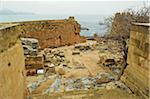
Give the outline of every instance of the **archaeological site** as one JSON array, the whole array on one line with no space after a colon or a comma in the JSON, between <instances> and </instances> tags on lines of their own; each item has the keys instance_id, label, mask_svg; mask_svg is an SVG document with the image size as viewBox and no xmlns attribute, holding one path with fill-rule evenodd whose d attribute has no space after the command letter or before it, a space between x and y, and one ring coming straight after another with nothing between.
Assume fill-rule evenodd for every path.
<instances>
[{"instance_id":1,"label":"archaeological site","mask_svg":"<svg viewBox=\"0 0 150 99\"><path fill-rule=\"evenodd\" d=\"M149 17L145 16L136 16L135 14L128 12L117 12L114 16L109 33L105 35L101 36L94 34L93 36L89 36L81 35L81 31L89 31L88 27L83 28L80 22L76 17L72 16L68 16L68 18L64 19L22 21L8 22L0 22L0 99L149 99L150 89L149 77L150 55L150 26Z\"/></svg>"}]
</instances>

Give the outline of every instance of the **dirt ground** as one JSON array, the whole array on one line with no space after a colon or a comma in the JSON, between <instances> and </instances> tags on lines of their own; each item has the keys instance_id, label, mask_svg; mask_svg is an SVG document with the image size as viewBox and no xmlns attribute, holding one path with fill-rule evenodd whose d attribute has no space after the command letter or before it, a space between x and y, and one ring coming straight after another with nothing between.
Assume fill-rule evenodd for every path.
<instances>
[{"instance_id":1,"label":"dirt ground","mask_svg":"<svg viewBox=\"0 0 150 99\"><path fill-rule=\"evenodd\" d=\"M93 76L102 71L106 71L103 69L97 64L99 60L99 57L98 50L88 51L82 52L81 51L79 55L72 55L73 50L74 46L64 46L66 47L58 48L60 50L64 50L65 55L66 59L70 61L71 62L67 65L70 66L72 68L68 74L67 72L66 75L70 75L69 74L74 76L75 77L81 77L86 75L90 75ZM96 44L96 42L92 41L87 41L86 43L76 44L79 45L85 45L92 44ZM75 67L79 64L80 64L84 66L86 68L82 69L74 69L73 68L77 68Z\"/></svg>"}]
</instances>

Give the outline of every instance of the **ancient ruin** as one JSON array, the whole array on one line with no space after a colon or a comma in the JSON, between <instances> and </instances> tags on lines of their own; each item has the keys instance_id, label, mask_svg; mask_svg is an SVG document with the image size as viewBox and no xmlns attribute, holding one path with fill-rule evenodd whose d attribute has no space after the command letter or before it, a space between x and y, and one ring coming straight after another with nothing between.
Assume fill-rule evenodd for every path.
<instances>
[{"instance_id":1,"label":"ancient ruin","mask_svg":"<svg viewBox=\"0 0 150 99\"><path fill-rule=\"evenodd\" d=\"M3 99L25 99L26 95L25 91L26 87L25 80L25 73L24 75L25 69L25 64L23 50L21 43L19 39L19 35L15 28L14 29L15 25L8 25L10 26L5 26L1 28L0 29L0 79L1 77L0 84L0 98Z\"/></svg>"},{"instance_id":2,"label":"ancient ruin","mask_svg":"<svg viewBox=\"0 0 150 99\"><path fill-rule=\"evenodd\" d=\"M85 38L80 36L80 28L81 28L79 23L73 18L75 17L69 17L68 19L60 20L47 20L39 21L23 22L17 24L21 24L18 27L18 28L21 33L22 38L23 37L26 37L35 38L39 40L40 47L43 48L41 49L48 47L57 47L65 45L70 45L82 42L85 42Z\"/></svg>"},{"instance_id":3,"label":"ancient ruin","mask_svg":"<svg viewBox=\"0 0 150 99\"><path fill-rule=\"evenodd\" d=\"M150 33L149 35L150 23L135 23L129 24L132 26L130 31L122 33L120 34L125 34L129 32L131 38L127 39L119 40L110 38L100 37L95 37L92 39L80 36L80 24L72 16L67 19L61 20L44 20L24 22L5 23L1 23L0 34L0 98L5 99L51 99L49 98L58 99L80 99L84 98L89 99L98 99L98 97L104 99L118 99L122 98L127 99L149 99L149 84L148 80L150 59L149 54L149 43ZM116 33L122 30L122 26L115 25L113 26L117 26L118 30L114 29Z\"/></svg>"},{"instance_id":4,"label":"ancient ruin","mask_svg":"<svg viewBox=\"0 0 150 99\"><path fill-rule=\"evenodd\" d=\"M110 36L118 36L122 37L120 36L129 37L130 33L130 29L133 19L133 17L131 13L127 12L121 12L123 13L118 12L117 14L116 12L114 19L112 23L112 26Z\"/></svg>"},{"instance_id":5,"label":"ancient ruin","mask_svg":"<svg viewBox=\"0 0 150 99\"><path fill-rule=\"evenodd\" d=\"M140 96L144 99L147 99L149 96L149 88L150 90L149 81L149 73L150 55L149 56L150 48L149 47L150 43L149 39L150 37L150 32L149 34L150 24L148 23L133 23L131 31L130 39L129 44L128 56L127 61L128 65L124 72L123 76L122 77L122 81L124 81L127 86L136 94Z\"/></svg>"}]
</instances>

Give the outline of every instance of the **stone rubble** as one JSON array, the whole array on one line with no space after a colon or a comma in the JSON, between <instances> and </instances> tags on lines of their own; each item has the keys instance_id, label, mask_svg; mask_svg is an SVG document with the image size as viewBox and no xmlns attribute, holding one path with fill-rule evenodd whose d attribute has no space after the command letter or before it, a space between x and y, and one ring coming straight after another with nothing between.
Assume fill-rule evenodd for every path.
<instances>
[{"instance_id":1,"label":"stone rubble","mask_svg":"<svg viewBox=\"0 0 150 99\"><path fill-rule=\"evenodd\" d=\"M73 50L72 55L79 55L80 53L80 51L74 51Z\"/></svg>"},{"instance_id":2,"label":"stone rubble","mask_svg":"<svg viewBox=\"0 0 150 99\"><path fill-rule=\"evenodd\" d=\"M78 63L77 61L73 61L73 63L74 67L69 68L69 62L66 58L65 55L64 50L55 49L47 48L42 51L44 52L42 52L45 58L45 67L46 73L45 71L46 78L51 79L52 74L53 75L57 75L55 78L55 80L48 88L43 91L43 94L49 94L53 92L71 91L75 90L79 90L98 89L105 89L107 90L114 89L118 88L122 90L130 93L131 92L129 88L128 88L120 81L116 81L116 76L120 73L122 62L123 56L121 53L121 47L122 47L119 42L111 40L106 40L108 41L102 40L100 42L92 44L82 45L75 45L72 51L72 55L81 55L86 52L87 54L89 50L90 51L97 50L99 51L99 63L98 61L99 66L101 66L105 68L108 68L112 73L105 71L97 73L97 75L93 76L89 75L89 76L75 78L73 77L65 78L64 74L65 75L68 71L66 70L71 69L83 69L87 68L83 65L85 64ZM33 83L28 87L31 92L37 88L40 84L38 83Z\"/></svg>"},{"instance_id":3,"label":"stone rubble","mask_svg":"<svg viewBox=\"0 0 150 99\"><path fill-rule=\"evenodd\" d=\"M64 51L57 50L53 49L45 49L44 52L45 58L45 62L53 64L56 66L58 66L62 63L64 63L65 67L67 64L67 60L65 58Z\"/></svg>"},{"instance_id":4,"label":"stone rubble","mask_svg":"<svg viewBox=\"0 0 150 99\"><path fill-rule=\"evenodd\" d=\"M114 89L118 88L124 91L131 93L130 89L124 85L121 81L115 81L113 76L111 74L104 72L100 72L102 73L98 73L96 76L92 77L89 76L80 78L71 78L67 79L65 83L62 82L62 77L60 75L56 76L56 78L53 84L52 84L42 93L44 94L48 94L54 92L61 92L62 85L63 86L66 88L63 90L67 91L80 90L97 89L108 89L106 90ZM106 81L104 81L104 76L105 78ZM99 82L96 81L99 80Z\"/></svg>"},{"instance_id":5,"label":"stone rubble","mask_svg":"<svg viewBox=\"0 0 150 99\"><path fill-rule=\"evenodd\" d=\"M32 91L33 91L39 86L41 86L39 85L47 80L46 78L42 78L40 79L39 79L33 83L28 84L27 87L30 93L32 93Z\"/></svg>"},{"instance_id":6,"label":"stone rubble","mask_svg":"<svg viewBox=\"0 0 150 99\"><path fill-rule=\"evenodd\" d=\"M61 77L59 76L57 76L53 84L48 87L43 93L43 94L53 92L59 92L60 91L61 81Z\"/></svg>"},{"instance_id":7,"label":"stone rubble","mask_svg":"<svg viewBox=\"0 0 150 99\"><path fill-rule=\"evenodd\" d=\"M90 45L75 45L74 48L75 50L84 51L91 50L92 49Z\"/></svg>"},{"instance_id":8,"label":"stone rubble","mask_svg":"<svg viewBox=\"0 0 150 99\"><path fill-rule=\"evenodd\" d=\"M45 59L45 67L44 65L45 69L45 74L48 75L56 74L56 73L60 75L64 75L65 73L65 71L63 67L67 67L69 62L70 61L66 60L65 55L63 50L60 50L47 48L46 49L45 48L43 52ZM60 67L62 68L57 68Z\"/></svg>"},{"instance_id":9,"label":"stone rubble","mask_svg":"<svg viewBox=\"0 0 150 99\"><path fill-rule=\"evenodd\" d=\"M107 40L100 38L102 39L97 42L99 42L97 46L96 47L97 50L99 50L99 59L100 57L99 62L100 66L105 67L103 68L108 68L114 75L118 76L121 71L122 66L123 62L123 58L124 58L122 51L123 53L123 48L122 43L116 40L108 39Z\"/></svg>"}]
</instances>

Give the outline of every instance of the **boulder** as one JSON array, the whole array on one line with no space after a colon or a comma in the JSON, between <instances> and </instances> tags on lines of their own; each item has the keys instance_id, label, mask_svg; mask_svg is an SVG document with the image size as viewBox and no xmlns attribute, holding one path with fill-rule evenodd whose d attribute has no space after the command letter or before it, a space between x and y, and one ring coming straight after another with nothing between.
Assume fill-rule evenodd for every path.
<instances>
[{"instance_id":1,"label":"boulder","mask_svg":"<svg viewBox=\"0 0 150 99\"><path fill-rule=\"evenodd\" d=\"M116 63L114 59L106 59L104 63L103 62L104 65L109 67L110 66L116 65Z\"/></svg>"},{"instance_id":2,"label":"boulder","mask_svg":"<svg viewBox=\"0 0 150 99\"><path fill-rule=\"evenodd\" d=\"M65 57L64 53L62 52L61 51L58 55L58 56L63 57Z\"/></svg>"},{"instance_id":3,"label":"boulder","mask_svg":"<svg viewBox=\"0 0 150 99\"><path fill-rule=\"evenodd\" d=\"M58 68L57 74L58 73L60 75L65 75L65 70L62 68Z\"/></svg>"},{"instance_id":4,"label":"boulder","mask_svg":"<svg viewBox=\"0 0 150 99\"><path fill-rule=\"evenodd\" d=\"M114 82L111 82L107 84L106 87L107 90L114 89L116 88L116 86Z\"/></svg>"},{"instance_id":5,"label":"boulder","mask_svg":"<svg viewBox=\"0 0 150 99\"><path fill-rule=\"evenodd\" d=\"M91 47L88 45L77 45L73 48L76 49L78 49L80 51L84 51L91 50Z\"/></svg>"},{"instance_id":6,"label":"boulder","mask_svg":"<svg viewBox=\"0 0 150 99\"><path fill-rule=\"evenodd\" d=\"M78 51L74 51L73 50L72 55L79 55L81 53Z\"/></svg>"},{"instance_id":7,"label":"boulder","mask_svg":"<svg viewBox=\"0 0 150 99\"><path fill-rule=\"evenodd\" d=\"M96 84L100 84L107 83L111 81L112 80L108 79L108 77L104 75L100 75L102 76L100 78L96 80Z\"/></svg>"}]
</instances>

